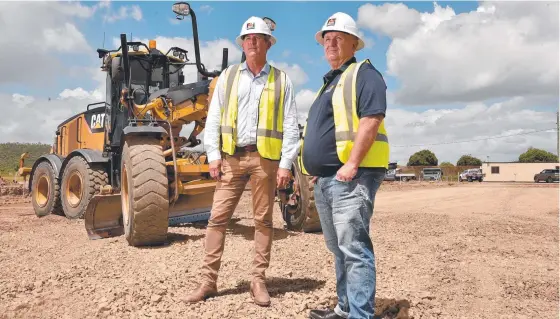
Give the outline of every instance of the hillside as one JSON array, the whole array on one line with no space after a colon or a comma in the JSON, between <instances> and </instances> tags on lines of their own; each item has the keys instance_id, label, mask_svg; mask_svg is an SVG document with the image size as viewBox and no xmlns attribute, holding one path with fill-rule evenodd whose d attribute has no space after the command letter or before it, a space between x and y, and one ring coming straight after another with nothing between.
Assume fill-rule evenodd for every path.
<instances>
[{"instance_id":1,"label":"hillside","mask_svg":"<svg viewBox=\"0 0 560 319\"><path fill-rule=\"evenodd\" d=\"M0 143L0 174L5 175L12 175L18 168L21 154L29 151L29 157L25 161L25 166L31 167L35 160L41 155L49 152L51 147L50 145L38 143Z\"/></svg>"}]
</instances>

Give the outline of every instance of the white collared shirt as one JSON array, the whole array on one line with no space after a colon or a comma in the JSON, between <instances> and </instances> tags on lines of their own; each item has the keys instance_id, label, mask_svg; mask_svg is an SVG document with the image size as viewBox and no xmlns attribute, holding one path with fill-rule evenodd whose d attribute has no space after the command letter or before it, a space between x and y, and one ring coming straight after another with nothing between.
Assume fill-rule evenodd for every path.
<instances>
[{"instance_id":1,"label":"white collared shirt","mask_svg":"<svg viewBox=\"0 0 560 319\"><path fill-rule=\"evenodd\" d=\"M271 69L267 62L261 72L256 76L249 70L245 62L240 65L240 73L238 87L238 103L237 136L236 144L240 147L257 143L257 128L259 100ZM297 112L292 81L286 76L284 105L283 138L279 168L291 169L292 164L297 156L299 144L299 131L297 119ZM209 162L221 159L220 138L220 113L224 106L225 94L225 76L221 76L218 80L210 104L204 132L204 146L207 153Z\"/></svg>"}]
</instances>

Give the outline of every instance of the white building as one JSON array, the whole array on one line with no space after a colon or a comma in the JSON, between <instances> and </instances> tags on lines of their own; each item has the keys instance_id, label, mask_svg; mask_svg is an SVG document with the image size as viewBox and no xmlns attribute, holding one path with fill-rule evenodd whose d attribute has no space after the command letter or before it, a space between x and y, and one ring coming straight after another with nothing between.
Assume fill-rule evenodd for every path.
<instances>
[{"instance_id":1,"label":"white building","mask_svg":"<svg viewBox=\"0 0 560 319\"><path fill-rule=\"evenodd\" d=\"M539 173L545 169L550 169L559 168L559 163L527 163L505 162L484 162L481 167L484 177L484 181L493 182L534 182L534 175Z\"/></svg>"}]
</instances>

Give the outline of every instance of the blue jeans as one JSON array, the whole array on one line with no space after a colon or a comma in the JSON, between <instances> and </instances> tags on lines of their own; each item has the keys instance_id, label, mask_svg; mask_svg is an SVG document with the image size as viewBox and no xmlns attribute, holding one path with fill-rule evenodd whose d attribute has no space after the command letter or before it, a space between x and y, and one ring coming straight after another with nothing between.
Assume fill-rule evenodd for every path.
<instances>
[{"instance_id":1,"label":"blue jeans","mask_svg":"<svg viewBox=\"0 0 560 319\"><path fill-rule=\"evenodd\" d=\"M369 235L369 226L373 213L375 195L385 176L383 172L360 169L353 180L348 182L341 182L336 179L336 175L318 178L314 187L315 199L327 248L334 254L338 302L335 311L338 315L347 318L373 318L374 312L374 302L376 287L376 272L373 245Z\"/></svg>"}]
</instances>

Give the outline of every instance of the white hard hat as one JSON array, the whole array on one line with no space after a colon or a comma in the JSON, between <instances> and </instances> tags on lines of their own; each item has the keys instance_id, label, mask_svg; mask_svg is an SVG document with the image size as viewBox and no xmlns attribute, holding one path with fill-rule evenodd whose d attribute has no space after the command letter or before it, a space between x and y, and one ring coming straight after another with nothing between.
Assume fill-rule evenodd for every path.
<instances>
[{"instance_id":1,"label":"white hard hat","mask_svg":"<svg viewBox=\"0 0 560 319\"><path fill-rule=\"evenodd\" d=\"M271 43L273 46L276 42L276 38L272 34L269 26L263 19L258 17L253 16L246 20L241 29L240 35L236 39L236 43L241 47L243 42L242 38L244 35L257 33L260 34L264 34L270 36Z\"/></svg>"},{"instance_id":2,"label":"white hard hat","mask_svg":"<svg viewBox=\"0 0 560 319\"><path fill-rule=\"evenodd\" d=\"M356 50L360 50L364 47L364 43L358 33L358 28L356 23L354 19L349 15L341 12L337 12L328 18L324 24L321 30L316 33L315 37L316 41L322 45L324 42L323 37L323 33L327 31L338 31L347 33L356 36L358 39L358 45Z\"/></svg>"}]
</instances>

